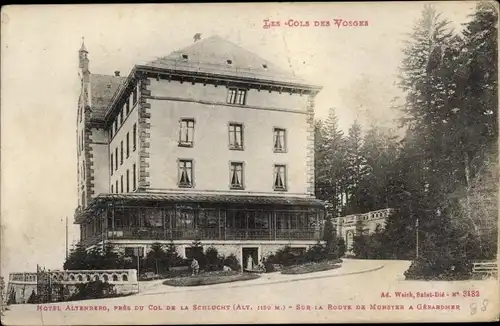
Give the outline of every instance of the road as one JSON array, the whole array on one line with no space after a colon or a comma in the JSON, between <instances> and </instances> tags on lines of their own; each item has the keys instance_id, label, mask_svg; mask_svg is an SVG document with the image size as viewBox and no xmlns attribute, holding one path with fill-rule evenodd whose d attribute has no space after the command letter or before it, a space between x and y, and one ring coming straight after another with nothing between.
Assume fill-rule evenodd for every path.
<instances>
[{"instance_id":1,"label":"road","mask_svg":"<svg viewBox=\"0 0 500 326\"><path fill-rule=\"evenodd\" d=\"M494 280L489 281L443 282L405 281L402 273L407 269L409 262L401 261L368 261L346 260L341 269L299 276L275 274L266 275L257 280L192 288L176 288L158 284L143 285L143 292L137 295L111 299L52 304L46 306L59 307L62 311L37 311L37 305L14 305L2 321L7 325L123 324L188 324L276 322L380 322L389 320L396 321L461 321L494 320L498 318L498 283ZM105 311L82 311L64 310L68 307L101 305ZM396 291L414 295L413 297L397 298ZM417 297L438 293L445 297ZM132 310L118 310L128 307Z\"/></svg>"}]
</instances>

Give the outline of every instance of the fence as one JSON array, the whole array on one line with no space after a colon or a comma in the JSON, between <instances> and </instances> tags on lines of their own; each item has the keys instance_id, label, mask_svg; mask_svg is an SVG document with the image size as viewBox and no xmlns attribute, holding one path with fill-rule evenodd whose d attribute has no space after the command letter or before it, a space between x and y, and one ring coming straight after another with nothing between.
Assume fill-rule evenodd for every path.
<instances>
[{"instance_id":1,"label":"fence","mask_svg":"<svg viewBox=\"0 0 500 326\"><path fill-rule=\"evenodd\" d=\"M473 274L481 276L492 277L497 277L498 275L498 263L495 261L478 261L473 263Z\"/></svg>"}]
</instances>

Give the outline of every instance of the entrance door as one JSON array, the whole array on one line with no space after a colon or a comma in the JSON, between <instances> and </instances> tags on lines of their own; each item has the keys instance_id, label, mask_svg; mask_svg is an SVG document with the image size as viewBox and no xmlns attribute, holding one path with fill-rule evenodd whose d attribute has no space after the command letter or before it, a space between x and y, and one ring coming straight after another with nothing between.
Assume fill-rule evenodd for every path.
<instances>
[{"instance_id":1,"label":"entrance door","mask_svg":"<svg viewBox=\"0 0 500 326\"><path fill-rule=\"evenodd\" d=\"M242 266L244 271L250 271L254 270L259 263L258 256L258 247L243 247L242 250L242 258L243 266Z\"/></svg>"}]
</instances>

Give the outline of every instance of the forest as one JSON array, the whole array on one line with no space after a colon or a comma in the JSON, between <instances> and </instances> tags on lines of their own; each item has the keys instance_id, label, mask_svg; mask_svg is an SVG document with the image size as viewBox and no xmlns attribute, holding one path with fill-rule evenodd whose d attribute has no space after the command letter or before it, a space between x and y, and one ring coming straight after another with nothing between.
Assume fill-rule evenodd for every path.
<instances>
[{"instance_id":1,"label":"forest","mask_svg":"<svg viewBox=\"0 0 500 326\"><path fill-rule=\"evenodd\" d=\"M394 130L374 125L364 129L355 121L346 134L340 129L335 110L331 108L327 119L315 121L315 163L316 197L326 201L329 215L335 217L390 207L398 211L387 220L385 230L373 235L359 235L354 238L356 255L368 258L410 259L414 261L407 274L422 277L440 275L451 269L458 271L469 270L471 260L496 258L498 230L498 126L498 96L497 9L491 2L480 2L460 31L451 30L449 21L430 4L424 5L421 16L403 46L404 59L401 63L398 85L404 96L402 103L394 107L402 116ZM416 250L416 227L419 234L418 258Z\"/></svg>"}]
</instances>

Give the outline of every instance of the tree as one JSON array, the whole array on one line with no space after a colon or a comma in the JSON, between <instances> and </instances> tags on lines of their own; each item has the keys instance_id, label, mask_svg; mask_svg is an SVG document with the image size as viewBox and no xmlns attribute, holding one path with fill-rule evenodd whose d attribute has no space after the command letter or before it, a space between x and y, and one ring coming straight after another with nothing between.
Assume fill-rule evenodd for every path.
<instances>
[{"instance_id":1,"label":"tree","mask_svg":"<svg viewBox=\"0 0 500 326\"><path fill-rule=\"evenodd\" d=\"M91 267L87 265L87 253L84 247L83 247L80 243L75 246L73 250L71 250L68 256L63 265L63 268L66 270L93 269Z\"/></svg>"},{"instance_id":2,"label":"tree","mask_svg":"<svg viewBox=\"0 0 500 326\"><path fill-rule=\"evenodd\" d=\"M426 277L433 273L443 275L451 268L461 277L468 273L469 261L478 251L478 241L483 235L478 226L490 213L474 216L473 189L482 190L482 198L491 198L497 191L485 190L484 181L476 182L484 170L489 170L488 158L491 154L496 162L497 154L496 145L498 137L496 121L498 107L497 98L497 12L489 3L482 3L477 6L470 22L465 25L463 37L446 30L447 21L442 19L432 6L425 6L421 19L417 25L405 51L401 81L401 85L407 94L404 109L406 117L404 122L408 129L400 167L405 172L409 180L394 180L392 190L397 192L397 185L404 189L401 193L409 193L406 205L400 205L401 211L411 221L413 216L419 216L421 240L421 255L409 271L409 276L420 273ZM393 230L396 222L388 227ZM411 161L411 165L403 160Z\"/></svg>"},{"instance_id":3,"label":"tree","mask_svg":"<svg viewBox=\"0 0 500 326\"><path fill-rule=\"evenodd\" d=\"M172 239L166 248L166 255L169 263L169 267L172 267L177 266L183 262L183 258L180 256L174 243Z\"/></svg>"},{"instance_id":4,"label":"tree","mask_svg":"<svg viewBox=\"0 0 500 326\"><path fill-rule=\"evenodd\" d=\"M17 303L16 298L16 293L14 288L12 288L12 290L10 294L9 295L8 302L7 300L7 305L17 304L15 303Z\"/></svg>"},{"instance_id":5,"label":"tree","mask_svg":"<svg viewBox=\"0 0 500 326\"><path fill-rule=\"evenodd\" d=\"M346 174L345 179L348 185L345 190L346 194L346 204L348 213L360 213L362 210L362 202L363 200L361 184L363 180L367 175L370 168L367 164L366 159L363 154L362 147L362 134L361 127L356 120L349 129L346 141Z\"/></svg>"},{"instance_id":6,"label":"tree","mask_svg":"<svg viewBox=\"0 0 500 326\"><path fill-rule=\"evenodd\" d=\"M0 276L0 316L3 316L4 309L5 309L4 305L5 299L5 284L4 277L2 276Z\"/></svg>"},{"instance_id":7,"label":"tree","mask_svg":"<svg viewBox=\"0 0 500 326\"><path fill-rule=\"evenodd\" d=\"M317 198L327 201L327 211L333 217L339 216L343 210L343 189L346 185L344 176L345 166L345 142L342 131L338 128L338 119L335 113L335 109L331 108L325 122L319 121L315 122L315 172L316 194Z\"/></svg>"},{"instance_id":8,"label":"tree","mask_svg":"<svg viewBox=\"0 0 500 326\"><path fill-rule=\"evenodd\" d=\"M38 299L34 289L33 289L30 295L30 296L27 301L28 304L34 304L38 302Z\"/></svg>"},{"instance_id":9,"label":"tree","mask_svg":"<svg viewBox=\"0 0 500 326\"><path fill-rule=\"evenodd\" d=\"M324 230L323 239L325 242L325 246L326 254L329 256L333 256L338 254L337 249L337 231L334 227L332 222L330 218L328 218L325 222Z\"/></svg>"},{"instance_id":10,"label":"tree","mask_svg":"<svg viewBox=\"0 0 500 326\"><path fill-rule=\"evenodd\" d=\"M164 249L164 246L160 243L157 242L152 244L150 250L147 254L145 260L145 268L149 270L153 270L158 276L162 272L167 270L168 266L167 255Z\"/></svg>"},{"instance_id":11,"label":"tree","mask_svg":"<svg viewBox=\"0 0 500 326\"><path fill-rule=\"evenodd\" d=\"M355 233L353 241L353 251L356 257L359 258L368 258L368 245L367 236L365 233L364 228L363 221L359 220L357 220L355 226Z\"/></svg>"}]
</instances>

